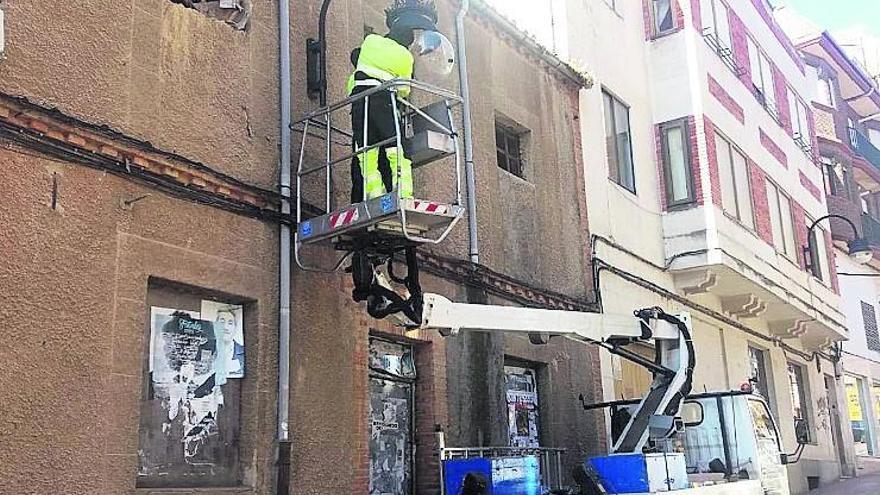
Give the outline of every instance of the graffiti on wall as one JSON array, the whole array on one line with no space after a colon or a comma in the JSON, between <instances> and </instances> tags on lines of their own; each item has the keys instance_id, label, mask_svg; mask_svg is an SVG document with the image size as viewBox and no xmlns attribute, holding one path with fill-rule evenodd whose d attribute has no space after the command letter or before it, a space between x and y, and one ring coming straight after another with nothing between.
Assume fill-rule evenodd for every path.
<instances>
[{"instance_id":1,"label":"graffiti on wall","mask_svg":"<svg viewBox=\"0 0 880 495\"><path fill-rule=\"evenodd\" d=\"M184 460L188 463L197 462L199 452L211 436L218 434L218 416L224 404L223 385L231 378L244 377L244 348L241 306L223 305L210 301L203 301L201 313L156 307L151 307L151 326L149 367L152 397L161 401L162 408L168 415L162 426L163 434L171 435L173 431L182 432L180 438L170 440L182 442Z\"/></svg>"}]
</instances>

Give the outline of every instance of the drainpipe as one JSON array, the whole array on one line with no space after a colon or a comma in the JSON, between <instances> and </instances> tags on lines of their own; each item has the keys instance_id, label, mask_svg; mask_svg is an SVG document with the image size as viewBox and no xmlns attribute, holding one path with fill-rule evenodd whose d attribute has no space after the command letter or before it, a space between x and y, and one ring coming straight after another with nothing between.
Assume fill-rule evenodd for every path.
<instances>
[{"instance_id":1,"label":"drainpipe","mask_svg":"<svg viewBox=\"0 0 880 495\"><path fill-rule=\"evenodd\" d=\"M479 247L477 227L476 204L476 194L473 141L467 62L466 39L464 21L469 9L470 0L462 0L456 19L455 27L459 62L458 67L459 81L463 102L463 122L465 154L465 168L468 220L469 244L469 254L471 262L475 264L479 264Z\"/></svg>"},{"instance_id":2,"label":"drainpipe","mask_svg":"<svg viewBox=\"0 0 880 495\"><path fill-rule=\"evenodd\" d=\"M280 226L279 263L279 312L278 383L276 491L277 495L287 495L290 491L290 470L291 444L289 427L290 373L290 337L291 269L291 226L283 222ZM280 177L281 213L286 218L290 218L291 208L290 202L291 188L291 112L290 23L289 0L279 0L279 69L281 138L280 155Z\"/></svg>"}]
</instances>

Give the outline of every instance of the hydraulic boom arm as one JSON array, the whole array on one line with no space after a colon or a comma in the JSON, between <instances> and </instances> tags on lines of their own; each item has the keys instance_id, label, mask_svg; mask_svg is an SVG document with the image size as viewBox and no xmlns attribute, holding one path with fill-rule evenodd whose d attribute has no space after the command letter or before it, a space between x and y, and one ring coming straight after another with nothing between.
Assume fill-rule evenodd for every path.
<instances>
[{"instance_id":1,"label":"hydraulic boom arm","mask_svg":"<svg viewBox=\"0 0 880 495\"><path fill-rule=\"evenodd\" d=\"M636 311L635 316L617 316L604 314L516 307L456 303L439 295L427 293L424 297L423 311L420 328L438 330L444 336L454 335L462 331L500 331L527 334L533 343L546 343L550 337L559 336L581 342L596 344L649 369L654 375L652 386L629 421L613 448L614 453L641 452L648 440L654 417L676 417L684 399L690 392L695 362L688 315L672 316L657 308ZM639 341L654 341L656 356L653 361L625 349L626 345ZM674 431L671 425L664 435L671 435Z\"/></svg>"}]
</instances>

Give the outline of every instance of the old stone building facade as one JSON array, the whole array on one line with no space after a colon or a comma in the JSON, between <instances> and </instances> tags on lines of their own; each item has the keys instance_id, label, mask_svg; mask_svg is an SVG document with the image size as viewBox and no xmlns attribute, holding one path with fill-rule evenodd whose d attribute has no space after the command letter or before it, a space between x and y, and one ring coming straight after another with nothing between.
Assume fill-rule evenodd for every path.
<instances>
[{"instance_id":1,"label":"old stone building facade","mask_svg":"<svg viewBox=\"0 0 880 495\"><path fill-rule=\"evenodd\" d=\"M0 493L167 493L167 489L213 493L271 493L279 479L275 469L289 470L290 493L368 493L384 471L378 439L388 426L375 430L374 411L394 402L412 413L391 445L401 450L404 493L437 493L436 427L444 429L448 446L509 446L516 411L505 395L511 379L526 383L541 405L539 413L525 418L530 445L564 449L565 470L589 454L605 451L605 430L600 417L580 411L578 396L602 397L598 351L565 341L536 348L523 339L485 333L444 339L434 333L407 334L385 322L372 321L350 298L349 275L293 272L291 306L290 465L279 465L276 440L279 304L279 224L290 220L279 213L280 118L278 4L267 0L198 3L155 0L130 3L3 1L5 42L0 75L0 296L5 329L0 378ZM479 1L466 18L476 154L480 265L467 262L467 229L461 226L443 246L423 252L424 287L452 299L594 311L577 95L590 81L529 40ZM330 100L342 98L350 53L369 27L381 32L382 1L334 3L328 18ZM317 36L318 0L290 2L293 117L317 107L306 95L305 39ZM501 134L520 142L522 166L515 174L499 168L495 144ZM429 196L444 193L442 165L417 173L417 192ZM441 29L451 37L457 2L440 2ZM224 369L205 380L204 362L223 356ZM438 83L457 91L455 77Z\"/></svg>"}]
</instances>

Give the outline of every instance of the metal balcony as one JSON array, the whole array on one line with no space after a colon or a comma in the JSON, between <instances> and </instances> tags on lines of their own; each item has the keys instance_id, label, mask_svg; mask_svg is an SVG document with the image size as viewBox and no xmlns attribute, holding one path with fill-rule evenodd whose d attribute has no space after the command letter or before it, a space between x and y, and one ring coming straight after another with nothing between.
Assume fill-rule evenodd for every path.
<instances>
[{"instance_id":1,"label":"metal balcony","mask_svg":"<svg viewBox=\"0 0 880 495\"><path fill-rule=\"evenodd\" d=\"M860 155L873 166L876 170L880 171L880 150L870 141L868 137L855 128L849 128L848 131L849 132L850 144L853 150Z\"/></svg>"},{"instance_id":2,"label":"metal balcony","mask_svg":"<svg viewBox=\"0 0 880 495\"><path fill-rule=\"evenodd\" d=\"M864 236L872 247L880 248L880 220L875 219L874 217L864 212L861 217L862 228Z\"/></svg>"}]
</instances>

